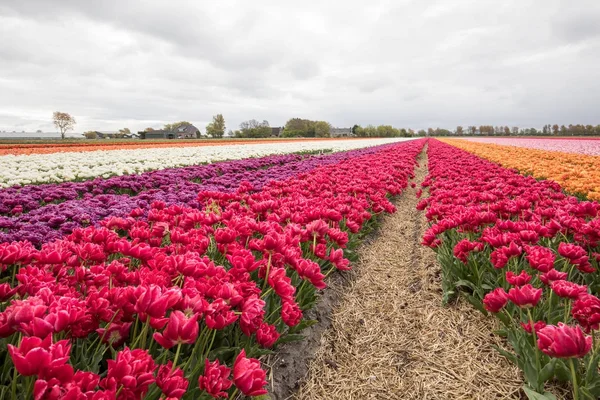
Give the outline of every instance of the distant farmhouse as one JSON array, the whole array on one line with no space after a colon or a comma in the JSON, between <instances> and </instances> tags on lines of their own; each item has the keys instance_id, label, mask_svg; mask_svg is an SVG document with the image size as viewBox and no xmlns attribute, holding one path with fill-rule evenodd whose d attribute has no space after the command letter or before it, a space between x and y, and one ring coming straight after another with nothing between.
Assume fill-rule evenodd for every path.
<instances>
[{"instance_id":1,"label":"distant farmhouse","mask_svg":"<svg viewBox=\"0 0 600 400\"><path fill-rule=\"evenodd\" d=\"M331 128L330 131L330 136L333 137L351 137L355 136L352 131L352 128Z\"/></svg>"},{"instance_id":2,"label":"distant farmhouse","mask_svg":"<svg viewBox=\"0 0 600 400\"><path fill-rule=\"evenodd\" d=\"M126 138L133 138L137 137L137 135L132 133L126 134L121 134L120 132L116 131L109 132L103 131L105 132L97 131L91 131L96 134L96 138L99 139L105 139Z\"/></svg>"},{"instance_id":3,"label":"distant farmhouse","mask_svg":"<svg viewBox=\"0 0 600 400\"><path fill-rule=\"evenodd\" d=\"M283 132L283 127L272 127L271 130L272 130L271 135L271 137L280 137L282 132Z\"/></svg>"},{"instance_id":4,"label":"distant farmhouse","mask_svg":"<svg viewBox=\"0 0 600 400\"><path fill-rule=\"evenodd\" d=\"M164 129L141 132L137 132L139 133L141 139L186 139L197 138L200 130L191 124L186 124L179 127L174 130L164 130Z\"/></svg>"}]
</instances>

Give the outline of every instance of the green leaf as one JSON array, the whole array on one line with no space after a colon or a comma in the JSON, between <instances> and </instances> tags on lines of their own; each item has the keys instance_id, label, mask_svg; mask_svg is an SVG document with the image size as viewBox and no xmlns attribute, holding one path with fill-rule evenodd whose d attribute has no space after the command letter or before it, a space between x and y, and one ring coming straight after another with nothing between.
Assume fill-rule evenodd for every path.
<instances>
[{"instance_id":1,"label":"green leaf","mask_svg":"<svg viewBox=\"0 0 600 400\"><path fill-rule=\"evenodd\" d=\"M571 380L571 374L570 370L565 364L563 360L558 359L556 362L554 374L558 380L562 382L566 382Z\"/></svg>"},{"instance_id":2,"label":"green leaf","mask_svg":"<svg viewBox=\"0 0 600 400\"><path fill-rule=\"evenodd\" d=\"M556 400L556 397L552 394L548 392L544 392L543 394L537 392L530 388L526 385L525 384L522 388L525 393L526 394L528 399L533 400Z\"/></svg>"},{"instance_id":3,"label":"green leaf","mask_svg":"<svg viewBox=\"0 0 600 400\"><path fill-rule=\"evenodd\" d=\"M462 287L466 287L470 289L474 292L476 289L475 283L462 279L455 282L455 287L459 288Z\"/></svg>"},{"instance_id":4,"label":"green leaf","mask_svg":"<svg viewBox=\"0 0 600 400\"><path fill-rule=\"evenodd\" d=\"M556 363L556 359L553 359L543 367L539 374L538 379L538 384L542 386L545 382L550 380L553 376Z\"/></svg>"}]
</instances>

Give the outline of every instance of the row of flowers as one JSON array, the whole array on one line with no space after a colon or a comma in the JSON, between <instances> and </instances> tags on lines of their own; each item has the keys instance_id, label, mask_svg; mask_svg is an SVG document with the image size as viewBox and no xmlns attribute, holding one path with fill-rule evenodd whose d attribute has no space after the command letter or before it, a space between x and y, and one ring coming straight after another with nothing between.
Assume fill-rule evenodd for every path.
<instances>
[{"instance_id":1,"label":"row of flowers","mask_svg":"<svg viewBox=\"0 0 600 400\"><path fill-rule=\"evenodd\" d=\"M379 151L384 145L355 150L315 156L292 154L223 162L204 165L167 169L105 179L101 178L83 182L66 182L57 184L31 185L23 187L0 189L0 212L5 212L4 216L0 215L0 242L27 240L36 246L71 233L75 228L93 225L110 216L126 216L134 209L141 208L146 214L152 201L162 201L169 205L185 205L198 208L197 193L204 191L217 191L228 192L236 190L243 181L251 185L253 190L260 190L267 181L284 179L303 172L307 172L318 166L333 164L346 159Z\"/></svg>"},{"instance_id":2,"label":"row of flowers","mask_svg":"<svg viewBox=\"0 0 600 400\"><path fill-rule=\"evenodd\" d=\"M536 178L552 180L560 184L562 188L575 195L592 200L600 200L600 156L531 149L530 148L483 143L478 143L461 139L441 139L445 142L481 157L501 165L506 168L515 169L522 173L532 175Z\"/></svg>"},{"instance_id":3,"label":"row of flowers","mask_svg":"<svg viewBox=\"0 0 600 400\"><path fill-rule=\"evenodd\" d=\"M96 177L108 177L117 175L136 174L147 171L187 166L226 160L238 159L296 152L330 149L334 151L342 151L399 141L402 138L373 138L364 140L306 141L298 141L236 145L191 146L100 151L23 155L12 155L0 156L0 188L21 185L82 180L92 179Z\"/></svg>"},{"instance_id":4,"label":"row of flowers","mask_svg":"<svg viewBox=\"0 0 600 400\"><path fill-rule=\"evenodd\" d=\"M104 142L100 141L84 141L80 140L76 142L66 143L57 142L50 144L46 143L42 144L36 143L6 143L0 144L0 156L5 155L19 155L42 154L48 154L60 152L76 152L105 150L135 149L152 148L175 147L204 146L209 145L242 144L274 143L274 139L208 139L204 138L200 141L194 140L179 141L169 140L129 140L116 142L109 140ZM276 139L276 143L281 143L298 140L296 139ZM323 138L302 138L303 141L324 140Z\"/></svg>"},{"instance_id":5,"label":"row of flowers","mask_svg":"<svg viewBox=\"0 0 600 400\"><path fill-rule=\"evenodd\" d=\"M597 271L600 260L600 205L565 195L558 184L520 175L454 147L431 139L428 150L430 173L422 184L429 192L429 197L420 201L417 208L424 209L431 226L423 236L423 244L436 250L442 267L444 296L446 302L460 293L483 313L493 313L503 325L498 332L506 338L512 349L498 349L521 368L527 383L524 389L530 399L552 399L552 395L545 392L547 381L571 381L575 399L594 399L600 397L600 378L597 373L600 355L595 336L600 326L600 277Z\"/></svg>"},{"instance_id":6,"label":"row of flowers","mask_svg":"<svg viewBox=\"0 0 600 400\"><path fill-rule=\"evenodd\" d=\"M251 186L243 183L235 192L199 192L197 208L154 202L147 213L135 208L128 217L109 217L98 227L79 228L66 238L48 243L38 250L26 241L0 245L0 265L2 269L0 328L0 360L0 398L15 399L191 399L236 397L239 392L251 397L266 394L267 375L258 358L283 342L301 339L299 331L313 323L302 316L315 303L317 290L325 287L324 278L334 270L347 270L361 236L372 227L378 214L395 210L388 197L400 194L412 177L417 156L424 144L423 139L391 146L265 185L261 191L250 191Z\"/></svg>"},{"instance_id":7,"label":"row of flowers","mask_svg":"<svg viewBox=\"0 0 600 400\"><path fill-rule=\"evenodd\" d=\"M509 138L505 137L466 137L461 139L474 142L513 146L549 151L556 151L569 153L582 154L593 156L600 156L600 140L596 139L582 138L523 138L513 137Z\"/></svg>"}]
</instances>

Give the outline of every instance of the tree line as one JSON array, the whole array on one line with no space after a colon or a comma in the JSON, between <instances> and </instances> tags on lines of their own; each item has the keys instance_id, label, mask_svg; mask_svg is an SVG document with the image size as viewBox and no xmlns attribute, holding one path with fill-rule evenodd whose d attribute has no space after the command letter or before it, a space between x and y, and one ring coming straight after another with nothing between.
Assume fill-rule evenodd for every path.
<instances>
[{"instance_id":1,"label":"tree line","mask_svg":"<svg viewBox=\"0 0 600 400\"><path fill-rule=\"evenodd\" d=\"M485 125L464 127L459 125L453 130L442 128L430 128L417 130L402 128L396 128L390 125L368 125L364 127L356 124L351 128L352 134L358 137L402 137L425 136L575 136L600 136L600 125L568 124L570 125L545 124L540 131L536 128L521 128L517 126L501 126ZM298 118L290 118L283 127L271 127L267 120L260 121L253 119L242 122L236 130L229 130L226 136L240 138L264 138L272 136L289 137L330 137L333 127L329 122L320 120L313 120ZM66 132L73 129L75 125L75 120L70 114L56 111L53 115L53 122L60 132L63 140ZM206 127L206 135L215 138L221 138L225 136L226 127L224 116L218 113ZM193 125L186 120L163 125L163 130L174 132L183 125ZM109 137L119 138L131 136L131 132L128 128L124 128ZM95 131L84 132L85 138L94 139L98 136ZM195 132L198 138L203 137L199 129ZM144 132L149 132L155 129L147 127Z\"/></svg>"},{"instance_id":2,"label":"tree line","mask_svg":"<svg viewBox=\"0 0 600 400\"><path fill-rule=\"evenodd\" d=\"M452 131L445 129L437 128L435 129L431 128L418 130L415 136L473 136L477 135L486 136L600 136L600 125L592 126L594 125L572 124L567 125L547 124L540 129L534 128L521 128L517 126L494 126L490 125L470 126L466 127L458 126Z\"/></svg>"}]
</instances>

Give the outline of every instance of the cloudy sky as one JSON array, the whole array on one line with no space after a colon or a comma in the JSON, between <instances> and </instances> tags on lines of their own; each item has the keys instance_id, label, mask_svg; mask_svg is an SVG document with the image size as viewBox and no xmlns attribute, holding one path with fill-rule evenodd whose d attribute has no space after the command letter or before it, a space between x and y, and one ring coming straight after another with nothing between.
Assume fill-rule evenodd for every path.
<instances>
[{"instance_id":1,"label":"cloudy sky","mask_svg":"<svg viewBox=\"0 0 600 400\"><path fill-rule=\"evenodd\" d=\"M451 0L380 1L336 0L145 1L121 0L0 0L0 130L52 130L51 113L57 110L71 113L79 121L76 130L115 130L126 126L135 131L179 120L189 120L202 129L215 113L224 113L228 130L249 119L268 120L274 127L293 117L327 120L337 127L383 123L406 128L449 127L476 124L539 126L548 123L600 123L600 0Z\"/></svg>"}]
</instances>

